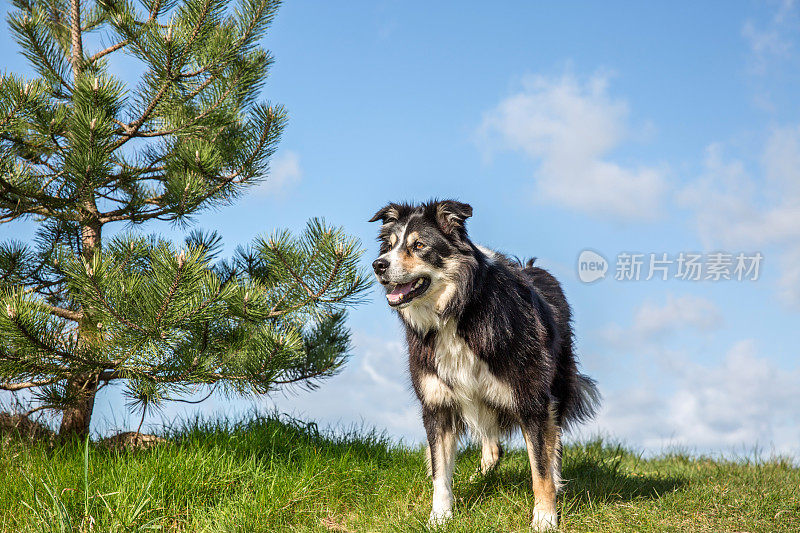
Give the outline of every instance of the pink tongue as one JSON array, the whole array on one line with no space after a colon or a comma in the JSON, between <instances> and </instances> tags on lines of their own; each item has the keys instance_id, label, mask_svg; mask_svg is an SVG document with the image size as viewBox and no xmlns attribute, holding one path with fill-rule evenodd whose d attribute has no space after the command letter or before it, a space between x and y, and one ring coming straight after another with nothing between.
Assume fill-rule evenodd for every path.
<instances>
[{"instance_id":1,"label":"pink tongue","mask_svg":"<svg viewBox=\"0 0 800 533\"><path fill-rule=\"evenodd\" d=\"M416 280L405 284L397 285L391 292L387 293L387 299L391 302L395 303L398 302L413 289Z\"/></svg>"}]
</instances>

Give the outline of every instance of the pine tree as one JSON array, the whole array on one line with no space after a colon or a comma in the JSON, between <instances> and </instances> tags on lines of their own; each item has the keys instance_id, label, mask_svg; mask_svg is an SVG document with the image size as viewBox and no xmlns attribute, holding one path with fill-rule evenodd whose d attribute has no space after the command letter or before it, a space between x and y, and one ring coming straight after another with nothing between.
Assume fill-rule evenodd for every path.
<instances>
[{"instance_id":1,"label":"pine tree","mask_svg":"<svg viewBox=\"0 0 800 533\"><path fill-rule=\"evenodd\" d=\"M284 109L256 101L273 58L258 44L276 13L277 0L240 0L235 7L225 0L101 0L16 0L8 21L13 34L37 75L32 80L7 73L0 78L0 223L31 217L39 223L34 243L0 243L0 390L32 390L40 408L62 411L61 435L87 435L96 391L111 382L121 379L131 407L146 410L204 387L234 393L265 393L290 382L309 386L337 371L347 356L349 335L343 324L345 308L357 301L368 284L358 265L358 242L314 219L299 238L283 232L239 250L230 261L219 261L220 238L194 231L181 247L158 238L131 233L103 238L105 225L121 221L132 226L153 220L187 224L201 209L225 205L265 175L286 119ZM137 60L143 73L132 93L112 68L118 55Z\"/></svg>"}]
</instances>

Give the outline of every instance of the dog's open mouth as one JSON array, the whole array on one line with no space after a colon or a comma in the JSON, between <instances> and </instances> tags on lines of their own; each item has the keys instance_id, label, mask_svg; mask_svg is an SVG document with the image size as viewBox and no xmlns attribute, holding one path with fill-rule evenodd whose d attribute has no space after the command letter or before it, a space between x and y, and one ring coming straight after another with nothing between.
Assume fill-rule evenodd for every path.
<instances>
[{"instance_id":1,"label":"dog's open mouth","mask_svg":"<svg viewBox=\"0 0 800 533\"><path fill-rule=\"evenodd\" d=\"M424 293L430 285L430 279L421 277L410 282L393 286L391 290L385 295L390 306L397 306L409 302Z\"/></svg>"}]
</instances>

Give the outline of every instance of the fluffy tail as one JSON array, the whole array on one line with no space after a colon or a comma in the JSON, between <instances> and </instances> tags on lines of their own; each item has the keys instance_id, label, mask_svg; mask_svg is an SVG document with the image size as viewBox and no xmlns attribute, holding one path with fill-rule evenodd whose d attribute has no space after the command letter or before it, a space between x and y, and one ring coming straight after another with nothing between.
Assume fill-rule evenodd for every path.
<instances>
[{"instance_id":1,"label":"fluffy tail","mask_svg":"<svg viewBox=\"0 0 800 533\"><path fill-rule=\"evenodd\" d=\"M592 419L601 403L602 399L594 380L582 374L577 374L577 381L576 394L565 417L568 424L580 423Z\"/></svg>"}]
</instances>

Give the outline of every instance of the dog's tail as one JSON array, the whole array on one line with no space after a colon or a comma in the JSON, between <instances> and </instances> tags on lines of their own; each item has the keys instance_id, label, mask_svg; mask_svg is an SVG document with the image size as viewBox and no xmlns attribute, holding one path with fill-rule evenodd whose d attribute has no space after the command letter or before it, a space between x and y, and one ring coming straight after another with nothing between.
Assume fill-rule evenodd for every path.
<instances>
[{"instance_id":1,"label":"dog's tail","mask_svg":"<svg viewBox=\"0 0 800 533\"><path fill-rule=\"evenodd\" d=\"M576 376L577 382L574 396L569 403L565 417L566 424L573 424L583 422L593 418L597 411L601 403L602 398L595 381L591 378L579 373Z\"/></svg>"}]
</instances>

